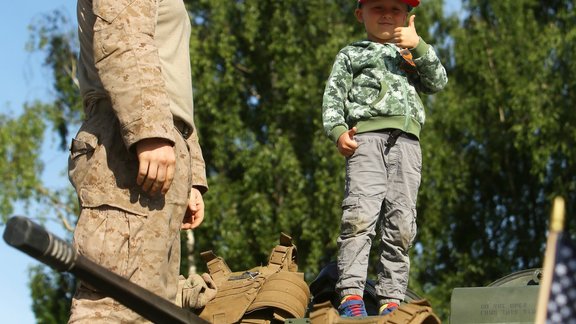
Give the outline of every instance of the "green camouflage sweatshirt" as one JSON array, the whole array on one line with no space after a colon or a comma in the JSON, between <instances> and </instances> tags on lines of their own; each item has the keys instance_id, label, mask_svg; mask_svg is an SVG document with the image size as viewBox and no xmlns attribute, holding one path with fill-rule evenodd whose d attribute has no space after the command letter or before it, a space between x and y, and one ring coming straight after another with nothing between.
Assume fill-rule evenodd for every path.
<instances>
[{"instance_id":1,"label":"green camouflage sweatshirt","mask_svg":"<svg viewBox=\"0 0 576 324\"><path fill-rule=\"evenodd\" d=\"M431 94L442 90L447 83L446 72L432 47L421 39L417 47L410 50L412 57L412 64L401 55L397 46L393 44L382 44L366 40L353 43L342 49L337 55L330 75L327 82L323 98L323 124L325 132L335 143L342 133L355 126L359 133L389 128L401 129L418 137L425 120L424 106L417 92Z\"/></svg>"}]
</instances>

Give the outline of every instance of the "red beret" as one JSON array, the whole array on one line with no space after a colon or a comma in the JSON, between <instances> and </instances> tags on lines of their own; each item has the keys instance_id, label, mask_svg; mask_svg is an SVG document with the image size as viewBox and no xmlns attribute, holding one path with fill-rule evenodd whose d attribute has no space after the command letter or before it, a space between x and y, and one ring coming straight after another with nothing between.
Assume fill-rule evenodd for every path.
<instances>
[{"instance_id":1,"label":"red beret","mask_svg":"<svg viewBox=\"0 0 576 324\"><path fill-rule=\"evenodd\" d=\"M416 7L420 4L420 0L400 0L404 3L411 6L412 7ZM358 3L361 4L365 3L367 1L365 0L358 0Z\"/></svg>"},{"instance_id":2,"label":"red beret","mask_svg":"<svg viewBox=\"0 0 576 324\"><path fill-rule=\"evenodd\" d=\"M403 2L413 7L417 7L420 3L420 0L400 0Z\"/></svg>"}]
</instances>

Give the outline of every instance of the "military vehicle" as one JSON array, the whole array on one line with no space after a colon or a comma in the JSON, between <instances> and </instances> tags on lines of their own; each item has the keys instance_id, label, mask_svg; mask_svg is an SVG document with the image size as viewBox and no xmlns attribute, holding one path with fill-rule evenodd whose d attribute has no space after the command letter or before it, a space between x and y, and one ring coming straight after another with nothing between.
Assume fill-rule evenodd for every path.
<instances>
[{"instance_id":1,"label":"military vehicle","mask_svg":"<svg viewBox=\"0 0 576 324\"><path fill-rule=\"evenodd\" d=\"M4 234L4 239L7 243L58 271L71 273L79 279L90 283L120 302L154 323L209 323L193 312L179 307L167 300L156 295L78 254L70 244L50 233L27 218L16 216L8 220ZM473 323L534 323L535 307L541 273L541 269L531 269L512 274L496 281L485 287L475 287L455 288L452 294L450 323L460 324ZM284 318L284 324L327 323L349 323L350 319L339 319L334 309L339 303L333 290L337 277L334 263L325 266L310 286L312 296L307 312L308 318ZM411 316L415 321L400 321L404 323L440 323L439 319L433 314L430 305L414 303L422 298L408 289L405 304L400 307ZM377 315L377 304L373 281L368 280L365 292L366 307L369 315ZM370 316L364 320L354 320L354 323L401 323L387 320L383 317ZM283 323L277 320L264 323ZM262 323L246 321L240 323ZM321 320L313 321L321 316Z\"/></svg>"}]
</instances>

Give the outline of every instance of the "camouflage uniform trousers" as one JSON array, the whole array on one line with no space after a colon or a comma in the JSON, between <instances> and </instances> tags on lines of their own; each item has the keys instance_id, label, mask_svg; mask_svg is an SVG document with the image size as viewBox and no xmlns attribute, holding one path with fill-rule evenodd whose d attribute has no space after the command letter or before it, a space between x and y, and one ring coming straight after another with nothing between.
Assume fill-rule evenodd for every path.
<instances>
[{"instance_id":1,"label":"camouflage uniform trousers","mask_svg":"<svg viewBox=\"0 0 576 324\"><path fill-rule=\"evenodd\" d=\"M353 155L346 160L346 190L342 205L343 211L340 235L338 239L338 262L339 280L335 288L341 296L355 294L363 296L367 275L370 251L378 225L380 234L379 261L376 266L378 277L376 288L381 304L394 300L403 300L407 288L410 263L408 252L416 234L416 202L421 176L421 152L418 140L399 137L395 145L390 148L385 146L389 134L375 132L356 134L358 147Z\"/></svg>"},{"instance_id":2,"label":"camouflage uniform trousers","mask_svg":"<svg viewBox=\"0 0 576 324\"><path fill-rule=\"evenodd\" d=\"M177 159L174 180L166 195L151 196L141 191L135 182L138 162L134 153L126 149L120 134L119 123L109 107L109 102L105 102L88 112L88 118L73 141L69 163L69 176L78 193L81 211L74 235L74 247L83 255L158 295L175 302L177 292L180 261L180 228L186 209L190 191L191 177L190 159L188 149L182 136L176 136L175 150ZM81 282L73 298L69 323L131 323L146 322L139 315L112 299L101 294L97 288Z\"/></svg>"}]
</instances>

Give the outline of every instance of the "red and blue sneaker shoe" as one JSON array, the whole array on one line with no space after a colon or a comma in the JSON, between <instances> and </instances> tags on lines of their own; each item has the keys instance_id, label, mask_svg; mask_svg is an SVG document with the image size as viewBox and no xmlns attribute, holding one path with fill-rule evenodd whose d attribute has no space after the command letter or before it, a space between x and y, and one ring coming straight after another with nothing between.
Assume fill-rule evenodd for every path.
<instances>
[{"instance_id":1,"label":"red and blue sneaker shoe","mask_svg":"<svg viewBox=\"0 0 576 324\"><path fill-rule=\"evenodd\" d=\"M395 310L398 309L399 305L397 303L393 302L389 302L382 305L379 310L379 313L381 316L389 314Z\"/></svg>"},{"instance_id":2,"label":"red and blue sneaker shoe","mask_svg":"<svg viewBox=\"0 0 576 324\"><path fill-rule=\"evenodd\" d=\"M342 299L341 303L338 309L340 316L345 317L366 317L367 315L364 302L361 296L357 295L348 295Z\"/></svg>"}]
</instances>

